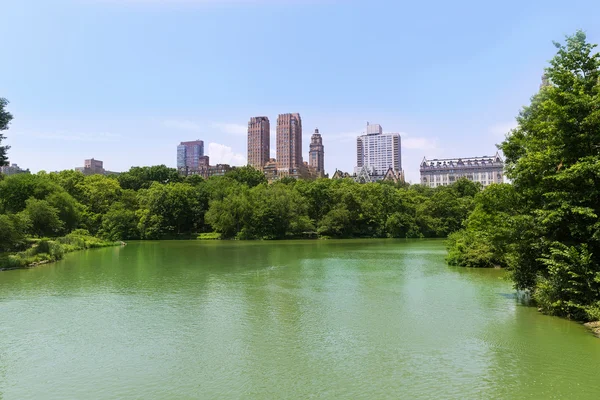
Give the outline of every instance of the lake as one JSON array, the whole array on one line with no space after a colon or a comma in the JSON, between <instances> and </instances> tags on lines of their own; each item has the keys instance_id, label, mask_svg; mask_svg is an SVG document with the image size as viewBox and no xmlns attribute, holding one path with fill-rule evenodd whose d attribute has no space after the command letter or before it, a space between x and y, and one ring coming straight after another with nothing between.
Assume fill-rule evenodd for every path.
<instances>
[{"instance_id":1,"label":"lake","mask_svg":"<svg viewBox=\"0 0 600 400\"><path fill-rule=\"evenodd\" d=\"M31 269L0 272L0 399L345 399L458 399L585 399L600 398L600 341L579 324L539 314L535 309L520 304L502 270L472 270L446 266L444 241L434 240L272 241L268 242L194 241L133 242L124 247L107 248L68 254L63 261Z\"/></svg>"}]
</instances>

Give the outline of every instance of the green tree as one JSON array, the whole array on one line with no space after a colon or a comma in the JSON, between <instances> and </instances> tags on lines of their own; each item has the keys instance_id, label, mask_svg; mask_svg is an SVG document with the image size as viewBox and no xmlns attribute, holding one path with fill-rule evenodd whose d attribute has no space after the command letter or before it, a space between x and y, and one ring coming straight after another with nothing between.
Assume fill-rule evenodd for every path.
<instances>
[{"instance_id":1,"label":"green tree","mask_svg":"<svg viewBox=\"0 0 600 400\"><path fill-rule=\"evenodd\" d=\"M157 165L159 166L143 167L133 167L128 171L118 175L117 178L122 189L132 189L136 191L142 189L147 189L155 182L165 184L183 182L183 178L178 173L176 169L168 167L164 165Z\"/></svg>"},{"instance_id":2,"label":"green tree","mask_svg":"<svg viewBox=\"0 0 600 400\"><path fill-rule=\"evenodd\" d=\"M64 225L59 216L59 210L53 207L45 200L40 200L33 198L31 198L26 201L26 206L23 212L30 222L31 224L31 233L39 237L48 236L57 236L62 230Z\"/></svg>"},{"instance_id":3,"label":"green tree","mask_svg":"<svg viewBox=\"0 0 600 400\"><path fill-rule=\"evenodd\" d=\"M26 200L32 197L39 199L44 199L54 193L62 192L63 190L60 186L51 180L47 175L41 174L18 174L7 177L0 182L0 211L7 213L16 213L22 211L25 207Z\"/></svg>"},{"instance_id":4,"label":"green tree","mask_svg":"<svg viewBox=\"0 0 600 400\"><path fill-rule=\"evenodd\" d=\"M327 213L320 222L318 229L319 235L342 238L352 236L352 225L351 214L345 205L338 205Z\"/></svg>"},{"instance_id":5,"label":"green tree","mask_svg":"<svg viewBox=\"0 0 600 400\"><path fill-rule=\"evenodd\" d=\"M30 226L30 223L26 216L13 214L6 215L4 214L0 214L0 252L14 251L22 249L25 245L26 241L26 233Z\"/></svg>"},{"instance_id":6,"label":"green tree","mask_svg":"<svg viewBox=\"0 0 600 400\"><path fill-rule=\"evenodd\" d=\"M82 206L70 195L64 191L56 192L47 197L47 200L50 205L58 210L60 220L64 223L64 228L67 233L77 228L81 220L81 210Z\"/></svg>"},{"instance_id":7,"label":"green tree","mask_svg":"<svg viewBox=\"0 0 600 400\"><path fill-rule=\"evenodd\" d=\"M146 210L140 214L140 220L142 237L149 237L149 232L153 232L150 236L176 234L180 234L196 232L202 224L205 210L202 207L199 200L199 194L197 188L185 183L171 183L164 185L154 182L149 189L138 192L138 197L141 208Z\"/></svg>"},{"instance_id":8,"label":"green tree","mask_svg":"<svg viewBox=\"0 0 600 400\"><path fill-rule=\"evenodd\" d=\"M558 51L545 72L549 82L531 99L531 104L522 110L517 119L518 125L500 146L506 157L507 176L512 180L518 203L508 225L499 225L509 230L506 247L494 246L494 239L489 244L494 258L505 260L517 288L531 290L540 308L546 313L584 320L600 315L600 216L600 55L594 52L595 45L588 43L585 34L580 31L566 39L564 44L555 43ZM471 219L470 223L499 224L504 215L498 214L485 221L481 216ZM478 228L480 232L489 232L492 228Z\"/></svg>"},{"instance_id":9,"label":"green tree","mask_svg":"<svg viewBox=\"0 0 600 400\"><path fill-rule=\"evenodd\" d=\"M48 178L56 183L62 187L66 192L79 201L83 201L82 187L85 179L85 176L82 172L74 170L64 170L62 171L48 174Z\"/></svg>"},{"instance_id":10,"label":"green tree","mask_svg":"<svg viewBox=\"0 0 600 400\"><path fill-rule=\"evenodd\" d=\"M307 214L307 208L306 203L300 194L287 185L283 184L278 184L272 185L262 184L253 188L250 192L250 201L252 205L252 216L250 220L250 224L244 227L244 236L253 238L272 239L282 239L288 236L297 236L309 231L313 231L314 227Z\"/></svg>"},{"instance_id":11,"label":"green tree","mask_svg":"<svg viewBox=\"0 0 600 400\"><path fill-rule=\"evenodd\" d=\"M237 181L242 184L246 184L247 186L251 188L263 183L267 184L267 179L262 172L248 165L249 166L237 167L226 173L225 176L232 179Z\"/></svg>"},{"instance_id":12,"label":"green tree","mask_svg":"<svg viewBox=\"0 0 600 400\"><path fill-rule=\"evenodd\" d=\"M214 231L220 233L223 238L233 238L237 236L241 233L241 238L246 238L242 230L246 227L246 233L251 225L252 217L252 205L250 201L250 194L247 186L243 186L231 192L223 198L211 200L209 209L206 214L205 218L207 223L211 225Z\"/></svg>"},{"instance_id":13,"label":"green tree","mask_svg":"<svg viewBox=\"0 0 600 400\"><path fill-rule=\"evenodd\" d=\"M484 190L476 195L474 201L474 209L465 222L465 229L452 233L449 237L448 246L449 250L448 261L451 265L470 267L490 267L499 266L504 267L508 266L507 256L511 242L515 233L514 228L517 222L519 203L518 196L513 185L507 184L492 184Z\"/></svg>"},{"instance_id":14,"label":"green tree","mask_svg":"<svg viewBox=\"0 0 600 400\"><path fill-rule=\"evenodd\" d=\"M14 118L5 108L8 104L7 100L3 98L0 98L0 145L5 138L1 131L7 130L10 122ZM11 147L7 146L0 146L0 162L0 166L4 166L7 165L8 158L7 155L7 150Z\"/></svg>"},{"instance_id":15,"label":"green tree","mask_svg":"<svg viewBox=\"0 0 600 400\"><path fill-rule=\"evenodd\" d=\"M100 231L101 236L109 240L123 240L140 239L140 236L138 228L139 221L135 211L128 209L122 202L118 202L113 204L106 214L102 218L102 227Z\"/></svg>"}]
</instances>

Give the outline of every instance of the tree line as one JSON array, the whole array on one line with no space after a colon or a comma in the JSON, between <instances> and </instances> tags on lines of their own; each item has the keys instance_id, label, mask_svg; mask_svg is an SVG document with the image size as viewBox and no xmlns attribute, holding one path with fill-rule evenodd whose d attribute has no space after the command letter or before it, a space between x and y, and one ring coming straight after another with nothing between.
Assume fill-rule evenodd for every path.
<instances>
[{"instance_id":1,"label":"tree line","mask_svg":"<svg viewBox=\"0 0 600 400\"><path fill-rule=\"evenodd\" d=\"M2 251L13 251L25 246L27 237L53 237L65 235L77 229L85 229L93 235L109 240L184 238L204 232L218 232L223 239L278 239L319 236L337 238L374 237L416 238L421 237L444 237L460 228L473 206L473 198L480 189L478 184L465 180L446 187L430 188L419 185L397 185L385 182L380 183L358 184L349 179L338 180L320 179L312 181L285 179L269 185L263 174L249 166L235 169L225 175L205 180L198 176L182 177L173 169L162 166L148 167L135 167L124 173L111 176L97 175L85 176L81 172L69 170L55 173L20 174L4 177L0 183L0 245Z\"/></svg>"},{"instance_id":2,"label":"tree line","mask_svg":"<svg viewBox=\"0 0 600 400\"><path fill-rule=\"evenodd\" d=\"M510 132L499 147L506 157L507 174L513 184L493 185L475 196L473 211L466 220L463 229L450 235L448 260L452 264L470 267L488 267L497 265L508 269L517 289L528 290L542 312L580 320L600 320L600 54L594 52L595 45L588 43L584 32L579 32L567 38L565 44L555 43L558 51L546 71L545 81L539 92L533 96L530 105L523 108L517 119L518 127Z\"/></svg>"}]
</instances>

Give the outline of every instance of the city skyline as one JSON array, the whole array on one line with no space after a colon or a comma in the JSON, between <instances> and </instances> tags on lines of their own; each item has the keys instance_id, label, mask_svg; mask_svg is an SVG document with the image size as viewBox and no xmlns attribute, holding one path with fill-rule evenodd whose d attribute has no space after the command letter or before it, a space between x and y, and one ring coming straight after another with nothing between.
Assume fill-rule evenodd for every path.
<instances>
[{"instance_id":1,"label":"city skyline","mask_svg":"<svg viewBox=\"0 0 600 400\"><path fill-rule=\"evenodd\" d=\"M218 2L207 0L125 0L121 1L61 0L50 2L25 0L3 4L3 23L0 30L10 62L0 64L0 96L9 99L8 109L14 116L5 143L11 146L8 160L32 171L73 169L85 158L96 157L117 172L136 166L163 164L176 168L172 150L180 141L201 137L212 163L247 164L247 126L250 115L276 115L285 109L300 112L304 129L302 148L308 150L313 129L319 127L327 149L325 172L331 176L336 169L352 171L355 166L356 138L362 133L366 121L376 121L402 137L402 162L407 181L419 182L419 164L423 158L471 157L493 154L496 145L515 124L515 117L539 87L542 75L555 51L553 42L584 28L591 43L600 43L600 27L595 20L600 4L589 0L581 2L580 7L567 8L552 0L542 3L509 1L493 4L470 1L404 4L388 1L359 2L355 1L291 2L276 0ZM294 62L280 55L280 50L293 46ZM378 21L368 29L355 29L367 21ZM271 143L275 143L274 123L271 119ZM276 155L274 144L270 149L270 158ZM305 29L315 23L320 29Z\"/></svg>"}]
</instances>

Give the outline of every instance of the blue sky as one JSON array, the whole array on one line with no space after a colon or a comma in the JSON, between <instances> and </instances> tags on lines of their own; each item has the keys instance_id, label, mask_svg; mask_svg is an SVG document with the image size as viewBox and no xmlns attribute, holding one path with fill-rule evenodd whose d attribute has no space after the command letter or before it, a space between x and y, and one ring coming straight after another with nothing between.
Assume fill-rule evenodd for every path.
<instances>
[{"instance_id":1,"label":"blue sky","mask_svg":"<svg viewBox=\"0 0 600 400\"><path fill-rule=\"evenodd\" d=\"M180 141L202 139L212 162L246 163L246 127L250 116L267 115L274 129L278 113L300 112L303 119L305 160L312 131L318 127L324 139L326 171L333 173L336 168L351 172L355 164L355 137L363 131L367 121L381 124L386 132L401 132L403 144L403 167L409 180L419 181L419 164L423 157L458 157L490 155L514 122L514 117L539 86L544 67L555 52L552 42L583 28L592 42L600 42L600 1L426 1L262 0L4 0L0 6L2 49L0 64L0 97L6 97L15 119L7 132L10 160L33 171L70 169L82 165L84 158L103 159L108 170L123 171L134 165L176 164L176 146Z\"/></svg>"}]
</instances>

